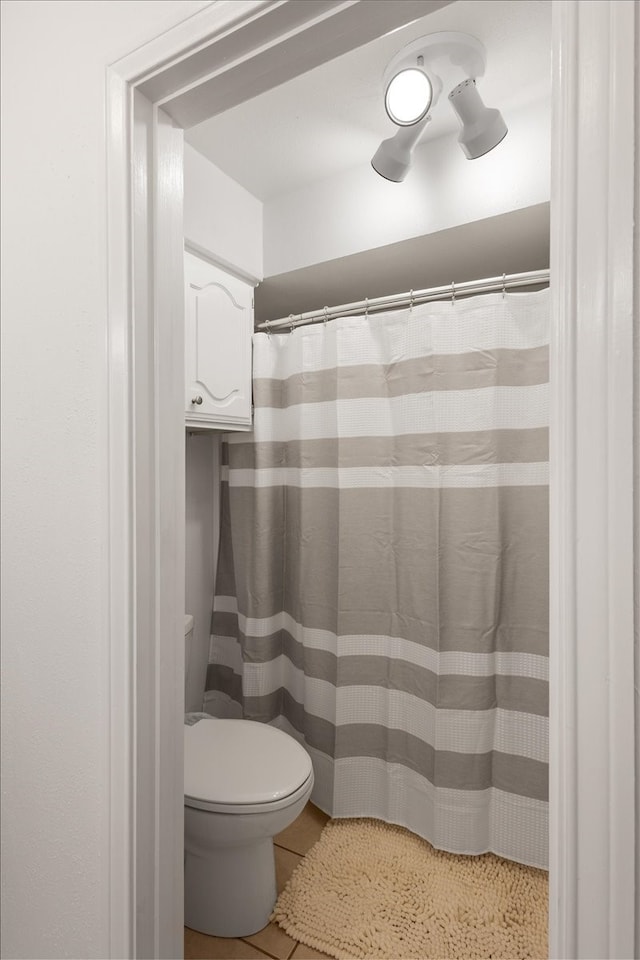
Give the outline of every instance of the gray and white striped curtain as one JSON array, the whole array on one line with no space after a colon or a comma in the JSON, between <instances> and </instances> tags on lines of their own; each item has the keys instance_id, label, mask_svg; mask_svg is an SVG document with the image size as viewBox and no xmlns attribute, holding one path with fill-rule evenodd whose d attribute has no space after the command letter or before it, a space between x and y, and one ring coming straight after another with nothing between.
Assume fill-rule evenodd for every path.
<instances>
[{"instance_id":1,"label":"gray and white striped curtain","mask_svg":"<svg viewBox=\"0 0 640 960\"><path fill-rule=\"evenodd\" d=\"M547 866L548 609L548 290L534 293L483 296L300 328L287 335L257 334L254 339L255 432L227 436L223 456L221 541L207 686L242 703L244 717L277 724L305 743L317 775L313 800L333 817L374 817L403 825L447 851L472 855L488 851L538 867Z\"/></svg>"}]
</instances>

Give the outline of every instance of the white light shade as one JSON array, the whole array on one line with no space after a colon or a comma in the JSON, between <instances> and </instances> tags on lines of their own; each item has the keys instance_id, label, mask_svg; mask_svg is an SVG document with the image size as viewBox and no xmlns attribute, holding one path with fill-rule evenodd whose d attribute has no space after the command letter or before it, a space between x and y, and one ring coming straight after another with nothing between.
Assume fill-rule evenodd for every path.
<instances>
[{"instance_id":1,"label":"white light shade","mask_svg":"<svg viewBox=\"0 0 640 960\"><path fill-rule=\"evenodd\" d=\"M390 118L394 123L400 126L407 126L415 124L425 117L431 104L433 93L431 81L423 71L415 67L400 70L390 81L385 92L385 107Z\"/></svg>"},{"instance_id":2,"label":"white light shade","mask_svg":"<svg viewBox=\"0 0 640 960\"><path fill-rule=\"evenodd\" d=\"M475 80L467 79L455 87L449 95L449 100L463 127L457 140L468 159L476 159L487 153L500 143L509 131L499 110L485 106L476 87Z\"/></svg>"},{"instance_id":3,"label":"white light shade","mask_svg":"<svg viewBox=\"0 0 640 960\"><path fill-rule=\"evenodd\" d=\"M382 177L393 182L402 182L411 166L412 154L419 138L431 118L426 116L422 121L410 127L401 127L394 136L383 141L371 161L374 170Z\"/></svg>"}]
</instances>

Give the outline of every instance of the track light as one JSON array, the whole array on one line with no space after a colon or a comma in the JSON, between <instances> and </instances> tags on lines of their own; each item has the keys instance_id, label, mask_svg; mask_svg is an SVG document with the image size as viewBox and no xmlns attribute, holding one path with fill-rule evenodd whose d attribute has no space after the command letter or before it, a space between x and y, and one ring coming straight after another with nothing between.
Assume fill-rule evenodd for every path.
<instances>
[{"instance_id":1,"label":"track light","mask_svg":"<svg viewBox=\"0 0 640 960\"><path fill-rule=\"evenodd\" d=\"M418 140L430 119L427 115L422 121L411 126L402 126L394 136L383 141L371 161L374 170L381 176L388 180L395 182L400 182L404 180L411 166L412 154Z\"/></svg>"},{"instance_id":2,"label":"track light","mask_svg":"<svg viewBox=\"0 0 640 960\"><path fill-rule=\"evenodd\" d=\"M402 182L410 168L413 151L430 118L429 111L437 103L445 82L448 86L455 81L448 98L462 126L458 141L467 159L475 159L489 152L506 136L507 126L499 111L485 106L476 87L475 78L484 74L486 60L484 48L478 40L466 34L454 32L442 32L419 38L406 46L389 63L383 77L385 109L389 117L400 129L394 136L384 140L372 159L372 166L382 176L395 182Z\"/></svg>"},{"instance_id":3,"label":"track light","mask_svg":"<svg viewBox=\"0 0 640 960\"><path fill-rule=\"evenodd\" d=\"M486 108L476 87L475 79L466 79L455 87L450 93L448 98L462 125L458 141L463 151L468 159L476 159L486 154L501 142L509 131L500 112L496 109Z\"/></svg>"}]
</instances>

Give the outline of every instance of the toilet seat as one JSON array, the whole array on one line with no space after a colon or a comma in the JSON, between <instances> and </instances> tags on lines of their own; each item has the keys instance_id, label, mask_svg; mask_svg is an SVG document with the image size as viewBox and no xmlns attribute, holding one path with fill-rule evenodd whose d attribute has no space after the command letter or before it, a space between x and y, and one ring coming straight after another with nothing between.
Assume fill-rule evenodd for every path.
<instances>
[{"instance_id":1,"label":"toilet seat","mask_svg":"<svg viewBox=\"0 0 640 960\"><path fill-rule=\"evenodd\" d=\"M264 809L276 810L294 803L307 788L313 773L311 759L306 751L294 738L275 727L253 721L208 718L184 727L185 753L185 773L184 790L186 806L221 813L254 813Z\"/></svg>"}]
</instances>

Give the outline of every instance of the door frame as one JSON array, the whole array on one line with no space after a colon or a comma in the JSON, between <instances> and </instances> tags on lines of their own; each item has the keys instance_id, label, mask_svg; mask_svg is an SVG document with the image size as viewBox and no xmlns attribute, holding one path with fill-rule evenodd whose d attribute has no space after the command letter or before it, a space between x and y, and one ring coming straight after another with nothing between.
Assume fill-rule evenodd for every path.
<instances>
[{"instance_id":1,"label":"door frame","mask_svg":"<svg viewBox=\"0 0 640 960\"><path fill-rule=\"evenodd\" d=\"M173 366L183 350L182 237L182 127L206 118L212 102L221 110L311 67L429 12L429 0L220 0L107 68L108 241L109 579L110 735L110 957L182 956L183 770L182 763L184 563L184 437L181 384ZM636 885L634 857L636 823L634 705L634 497L634 358L633 319L639 273L632 215L638 210L634 89L639 4L625 0L552 0L553 70L551 224L552 317L551 470L550 957L633 957Z\"/></svg>"}]
</instances>

